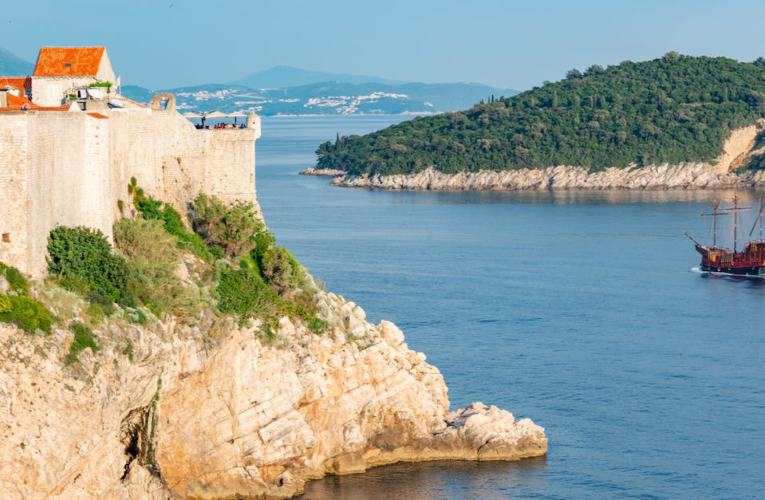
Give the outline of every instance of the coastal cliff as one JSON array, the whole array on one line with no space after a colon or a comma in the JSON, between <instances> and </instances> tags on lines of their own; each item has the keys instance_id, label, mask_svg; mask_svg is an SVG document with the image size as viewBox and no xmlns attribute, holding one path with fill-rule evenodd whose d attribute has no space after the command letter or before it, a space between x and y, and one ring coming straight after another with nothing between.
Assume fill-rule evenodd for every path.
<instances>
[{"instance_id":1,"label":"coastal cliff","mask_svg":"<svg viewBox=\"0 0 765 500\"><path fill-rule=\"evenodd\" d=\"M740 186L765 186L765 172L750 172L740 175L730 172L721 172L717 166L700 163L654 166L635 169L610 168L592 173L580 167L560 166L543 169L529 169L498 171L463 172L456 174L444 174L431 168L413 175L367 175L359 176L338 174L333 171L326 172L318 169L308 169L300 173L306 175L333 177L332 186L394 190L486 191L495 190L600 190L619 189L642 190L683 189L706 189L732 187L736 182Z\"/></svg>"},{"instance_id":2,"label":"coastal cliff","mask_svg":"<svg viewBox=\"0 0 765 500\"><path fill-rule=\"evenodd\" d=\"M404 461L445 460L513 460L546 454L547 440L543 429L528 419L517 420L509 412L477 403L450 413L446 387L439 370L425 362L425 355L409 349L400 330L390 322L371 325L360 307L332 293L317 292L318 308L331 326L330 332L318 336L301 323L283 317L272 339L259 334L259 321L243 327L222 319L209 329L180 324L169 316L161 321L151 316L144 325L128 322L124 311L94 326L101 348L99 352L82 351L79 362L69 367L63 361L73 333L61 327L48 336L26 334L14 326L0 324L0 457L0 490L5 498L285 498L300 493L306 481L326 474L360 473L370 467ZM76 295L49 284L36 283L31 295L46 303L59 318L78 319L88 305Z\"/></svg>"}]
</instances>

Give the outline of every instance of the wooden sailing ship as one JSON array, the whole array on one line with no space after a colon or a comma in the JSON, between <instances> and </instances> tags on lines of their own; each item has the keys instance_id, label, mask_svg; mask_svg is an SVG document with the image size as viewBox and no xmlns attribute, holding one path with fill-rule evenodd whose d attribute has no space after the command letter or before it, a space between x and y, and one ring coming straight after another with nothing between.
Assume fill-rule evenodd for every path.
<instances>
[{"instance_id":1,"label":"wooden sailing ship","mask_svg":"<svg viewBox=\"0 0 765 500\"><path fill-rule=\"evenodd\" d=\"M739 212L752 208L740 206L738 196L734 193L733 206L729 208L721 208L717 202L712 203L712 212L700 215L712 218L712 246L706 246L699 243L689 236L695 245L696 250L702 255L700 269L705 272L746 276L765 276L765 241L763 237L763 212L765 208L765 194L760 195L760 204L757 217L749 233L750 238L759 224L760 240L752 240L746 243L742 251L738 252L738 238ZM733 250L717 246L718 218L730 215L733 214Z\"/></svg>"}]
</instances>

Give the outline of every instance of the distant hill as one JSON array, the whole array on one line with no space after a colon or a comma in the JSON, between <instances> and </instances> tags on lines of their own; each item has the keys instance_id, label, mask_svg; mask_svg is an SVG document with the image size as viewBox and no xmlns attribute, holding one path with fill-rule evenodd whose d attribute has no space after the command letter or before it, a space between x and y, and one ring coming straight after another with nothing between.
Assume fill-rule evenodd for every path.
<instances>
[{"instance_id":1,"label":"distant hill","mask_svg":"<svg viewBox=\"0 0 765 500\"><path fill-rule=\"evenodd\" d=\"M178 110L205 112L213 110L255 112L262 115L304 115L375 114L398 114L413 113L430 114L468 107L483 99L488 99L490 95L511 95L516 92L477 84L436 84L408 83L403 85L382 83L365 83L361 84L330 82L320 82L295 87L256 89L240 85L222 84L211 84L162 90L176 94ZM125 96L140 102L148 102L155 92L141 87L127 85L121 90Z\"/></svg>"},{"instance_id":2,"label":"distant hill","mask_svg":"<svg viewBox=\"0 0 765 500\"><path fill-rule=\"evenodd\" d=\"M751 125L765 117L765 59L745 63L726 58L692 57L670 52L662 58L637 64L629 61L605 68L594 65L582 73L572 69L565 79L514 96L477 105L465 111L411 120L368 135L342 138L335 144L327 142L321 145L317 167L343 170L352 174L413 174L431 167L448 174L466 171L542 168L561 165L580 166L593 171L607 168L713 161L722 154L731 130ZM749 163L749 168L760 168L761 164Z\"/></svg>"},{"instance_id":3,"label":"distant hill","mask_svg":"<svg viewBox=\"0 0 765 500\"><path fill-rule=\"evenodd\" d=\"M230 83L256 89L278 88L293 87L325 82L356 83L354 84L371 83L398 84L406 82L384 79L379 77L349 74L342 74L308 70L283 65L255 73Z\"/></svg>"},{"instance_id":4,"label":"distant hill","mask_svg":"<svg viewBox=\"0 0 765 500\"><path fill-rule=\"evenodd\" d=\"M0 77L7 76L19 77L31 75L34 69L34 64L33 64L18 57L3 47L0 46Z\"/></svg>"}]
</instances>

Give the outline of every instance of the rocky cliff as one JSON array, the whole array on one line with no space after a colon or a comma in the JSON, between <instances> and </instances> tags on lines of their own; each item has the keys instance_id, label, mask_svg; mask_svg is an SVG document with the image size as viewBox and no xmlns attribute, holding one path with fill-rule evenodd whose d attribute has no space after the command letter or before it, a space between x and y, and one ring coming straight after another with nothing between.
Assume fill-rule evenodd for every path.
<instances>
[{"instance_id":1,"label":"rocky cliff","mask_svg":"<svg viewBox=\"0 0 765 500\"><path fill-rule=\"evenodd\" d=\"M362 472L370 467L402 461L449 460L513 460L545 454L548 445L544 430L527 419L516 420L509 412L477 403L450 413L446 387L439 370L425 362L425 355L409 349L400 330L393 323L368 324L363 309L335 294L320 292L318 298L321 311L333 329L319 337L300 323L282 319L276 337L264 338L256 323L244 328L223 319L207 330L151 317L146 325L128 322L123 311L93 327L103 348L96 354L84 350L78 363L67 367L63 361L73 336L69 330L59 329L49 336L31 336L11 326L0 324L0 490L3 498L285 498L299 493L306 481L326 474ZM77 320L87 304L71 293L38 282L33 293L63 319Z\"/></svg>"},{"instance_id":2,"label":"rocky cliff","mask_svg":"<svg viewBox=\"0 0 765 500\"><path fill-rule=\"evenodd\" d=\"M737 181L740 186L765 186L765 171L755 172L739 175L732 172L721 172L718 166L700 163L675 165L666 165L629 169L612 168L592 173L580 167L561 166L544 169L531 169L495 171L464 172L456 174L444 174L431 168L413 175L369 176L358 176L346 175L314 169L309 169L301 173L308 175L334 177L330 184L343 187L395 190L431 190L454 191L505 190L595 190L624 189L638 190L659 189L698 189L732 187Z\"/></svg>"}]
</instances>

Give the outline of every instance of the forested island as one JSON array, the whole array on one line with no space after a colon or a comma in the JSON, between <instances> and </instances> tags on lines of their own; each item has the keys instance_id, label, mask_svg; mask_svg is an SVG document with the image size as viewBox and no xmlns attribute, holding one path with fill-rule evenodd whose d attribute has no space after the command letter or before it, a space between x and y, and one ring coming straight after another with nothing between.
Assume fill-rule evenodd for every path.
<instances>
[{"instance_id":1,"label":"forested island","mask_svg":"<svg viewBox=\"0 0 765 500\"><path fill-rule=\"evenodd\" d=\"M765 115L765 58L747 64L723 57L693 57L670 52L660 59L638 63L628 61L604 68L595 64L583 72L573 69L561 81L544 85L508 98L490 98L465 111L418 118L363 136L339 137L336 142L324 142L318 149L317 172L335 170L351 177L378 177L419 174L426 171L439 176L482 172L550 169L557 166L571 166L592 174L615 168L627 168L694 163L714 164L723 153L732 131L755 126ZM753 154L735 168L739 171L764 168L762 154ZM752 153L762 138L751 136L745 149Z\"/></svg>"}]
</instances>

